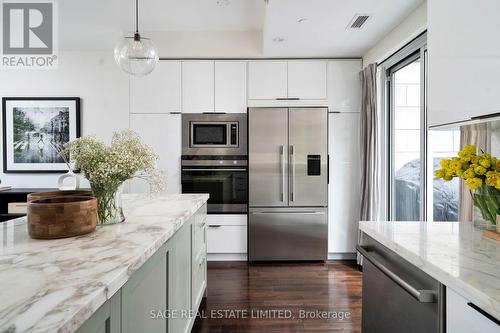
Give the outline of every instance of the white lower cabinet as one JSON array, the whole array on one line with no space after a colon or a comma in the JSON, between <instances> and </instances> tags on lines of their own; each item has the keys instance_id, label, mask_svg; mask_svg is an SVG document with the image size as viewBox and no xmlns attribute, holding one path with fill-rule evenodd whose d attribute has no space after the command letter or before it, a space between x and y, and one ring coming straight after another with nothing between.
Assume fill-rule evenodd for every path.
<instances>
[{"instance_id":1,"label":"white lower cabinet","mask_svg":"<svg viewBox=\"0 0 500 333\"><path fill-rule=\"evenodd\" d=\"M116 333L163 332L190 333L196 318L193 314L197 311L206 292L207 280L206 249L206 203L155 253L133 274L123 287L119 290L107 301L78 329L77 333Z\"/></svg>"},{"instance_id":2,"label":"white lower cabinet","mask_svg":"<svg viewBox=\"0 0 500 333\"><path fill-rule=\"evenodd\" d=\"M500 325L492 319L488 318L487 315L481 313L480 311L485 311L473 308L473 304L450 288L446 288L446 333L496 333L500 332Z\"/></svg>"},{"instance_id":3,"label":"white lower cabinet","mask_svg":"<svg viewBox=\"0 0 500 333\"><path fill-rule=\"evenodd\" d=\"M94 313L92 317L83 324L77 331L77 333L121 333L121 290L120 290L114 294L111 299L106 302Z\"/></svg>"},{"instance_id":4,"label":"white lower cabinet","mask_svg":"<svg viewBox=\"0 0 500 333\"><path fill-rule=\"evenodd\" d=\"M222 214L220 215L214 214L212 215L207 215L207 251L209 260L245 260L247 252L247 215L237 214L239 215Z\"/></svg>"},{"instance_id":5,"label":"white lower cabinet","mask_svg":"<svg viewBox=\"0 0 500 333\"><path fill-rule=\"evenodd\" d=\"M195 214L195 218L192 225L192 273L192 304L192 311L196 311L204 295L207 285L207 210L206 205Z\"/></svg>"},{"instance_id":6,"label":"white lower cabinet","mask_svg":"<svg viewBox=\"0 0 500 333\"><path fill-rule=\"evenodd\" d=\"M360 205L360 174L359 131L360 113L329 113L329 183L328 185L329 197L328 217L329 221L328 253L333 254L351 254L356 252L355 248L357 243Z\"/></svg>"},{"instance_id":7,"label":"white lower cabinet","mask_svg":"<svg viewBox=\"0 0 500 333\"><path fill-rule=\"evenodd\" d=\"M166 193L173 194L181 193L181 118L181 114L130 114L130 128L141 136L142 142L150 146L159 156L158 166L160 170L165 171L166 183ZM145 180L133 179L130 183L130 191L133 193L144 193L149 192L149 186Z\"/></svg>"}]
</instances>

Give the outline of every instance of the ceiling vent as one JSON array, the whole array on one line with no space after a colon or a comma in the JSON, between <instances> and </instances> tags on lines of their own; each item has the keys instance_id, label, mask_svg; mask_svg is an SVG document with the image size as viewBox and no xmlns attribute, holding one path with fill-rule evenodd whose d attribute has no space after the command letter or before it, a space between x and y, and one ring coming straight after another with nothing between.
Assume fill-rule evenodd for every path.
<instances>
[{"instance_id":1,"label":"ceiling vent","mask_svg":"<svg viewBox=\"0 0 500 333\"><path fill-rule=\"evenodd\" d=\"M370 15L356 14L349 24L347 28L350 29L360 29L366 22L369 19Z\"/></svg>"}]
</instances>

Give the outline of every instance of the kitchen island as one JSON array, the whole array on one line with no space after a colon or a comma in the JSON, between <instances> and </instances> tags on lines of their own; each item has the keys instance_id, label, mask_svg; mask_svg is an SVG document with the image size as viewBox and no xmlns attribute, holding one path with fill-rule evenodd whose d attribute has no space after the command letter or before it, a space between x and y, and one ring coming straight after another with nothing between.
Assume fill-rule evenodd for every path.
<instances>
[{"instance_id":1,"label":"kitchen island","mask_svg":"<svg viewBox=\"0 0 500 333\"><path fill-rule=\"evenodd\" d=\"M35 240L28 237L25 217L0 224L0 332L134 332L166 332L189 332L194 322L194 316L173 316L169 319L155 314L171 311L196 311L206 290L206 203L209 195L177 195L155 196L132 194L124 196L124 213L126 221L118 225L98 226L95 232L84 236L55 240Z\"/></svg>"},{"instance_id":2,"label":"kitchen island","mask_svg":"<svg viewBox=\"0 0 500 333\"><path fill-rule=\"evenodd\" d=\"M500 332L500 242L491 240L482 236L482 230L477 229L469 222L360 222L359 226L362 233L361 250L366 258L375 257L375 265L371 261L369 266L385 266L390 271L404 271L400 276L409 283L399 289L406 289L412 297L408 297L408 302L399 304L400 309L407 305L411 307L413 302L422 308L433 301L440 303L439 316L441 322L439 331L452 333L471 332ZM433 300L425 297L430 288L424 284L419 287L420 280L414 275L425 275L441 284L441 291L436 292ZM410 267L408 271L412 273L405 276L405 270L399 268L397 263L391 266L391 257L398 258ZM364 283L372 271L367 272L364 267ZM391 273L379 275L375 285L381 286L380 277ZM370 300L363 299L363 312L366 304L371 304ZM379 305L385 301L379 299ZM384 267L379 271L384 272ZM368 313L373 309L367 309Z\"/></svg>"}]
</instances>

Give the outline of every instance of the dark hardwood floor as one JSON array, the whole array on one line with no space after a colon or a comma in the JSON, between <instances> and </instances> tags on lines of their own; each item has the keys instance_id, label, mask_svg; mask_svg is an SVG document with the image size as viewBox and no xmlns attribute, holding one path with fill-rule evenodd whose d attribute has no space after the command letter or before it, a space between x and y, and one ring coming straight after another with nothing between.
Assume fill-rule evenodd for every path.
<instances>
[{"instance_id":1,"label":"dark hardwood floor","mask_svg":"<svg viewBox=\"0 0 500 333\"><path fill-rule=\"evenodd\" d=\"M286 264L259 264L210 262L208 268L208 298L204 300L200 308L200 313L204 318L198 317L191 333L213 333L281 332L361 332L361 291L362 277L354 262L344 261L335 261L326 263L300 264L296 263ZM305 318L305 314L318 316L317 311L324 311L320 315L328 318ZM338 317L344 315L343 320Z\"/></svg>"}]
</instances>

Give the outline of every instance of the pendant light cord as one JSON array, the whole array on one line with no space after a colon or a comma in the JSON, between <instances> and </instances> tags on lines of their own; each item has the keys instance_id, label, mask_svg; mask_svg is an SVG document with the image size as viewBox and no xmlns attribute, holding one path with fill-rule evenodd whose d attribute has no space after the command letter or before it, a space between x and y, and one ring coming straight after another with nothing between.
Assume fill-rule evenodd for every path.
<instances>
[{"instance_id":1,"label":"pendant light cord","mask_svg":"<svg viewBox=\"0 0 500 333\"><path fill-rule=\"evenodd\" d=\"M139 12L138 4L138 0L134 1L136 2L136 6L135 6L136 11L135 15L136 13L136 33L138 33L139 17L138 10Z\"/></svg>"},{"instance_id":2,"label":"pendant light cord","mask_svg":"<svg viewBox=\"0 0 500 333\"><path fill-rule=\"evenodd\" d=\"M139 11L138 0L135 0L135 8L136 30L134 36L134 41L140 41L140 36L138 27L139 25Z\"/></svg>"}]
</instances>

